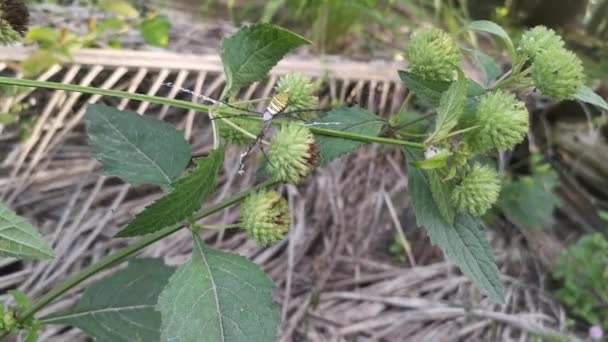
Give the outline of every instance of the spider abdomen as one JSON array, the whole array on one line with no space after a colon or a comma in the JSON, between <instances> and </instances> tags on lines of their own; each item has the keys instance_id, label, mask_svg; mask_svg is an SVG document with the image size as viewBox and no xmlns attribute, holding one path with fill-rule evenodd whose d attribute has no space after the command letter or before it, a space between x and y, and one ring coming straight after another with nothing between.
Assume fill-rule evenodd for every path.
<instances>
[{"instance_id":1,"label":"spider abdomen","mask_svg":"<svg viewBox=\"0 0 608 342\"><path fill-rule=\"evenodd\" d=\"M263 120L266 121L270 120L276 115L284 111L288 104L289 96L285 93L280 93L273 96L263 116Z\"/></svg>"}]
</instances>

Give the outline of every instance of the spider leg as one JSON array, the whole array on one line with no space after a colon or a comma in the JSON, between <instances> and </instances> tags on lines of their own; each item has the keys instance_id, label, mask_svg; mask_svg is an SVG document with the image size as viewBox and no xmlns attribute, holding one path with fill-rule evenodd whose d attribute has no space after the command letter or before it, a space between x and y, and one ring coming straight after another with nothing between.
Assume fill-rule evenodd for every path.
<instances>
[{"instance_id":1,"label":"spider leg","mask_svg":"<svg viewBox=\"0 0 608 342\"><path fill-rule=\"evenodd\" d=\"M262 128L260 132L257 136L254 143L250 145L246 151L240 155L240 159L239 161L240 167L238 173L243 175L244 171L244 163L243 161L249 154L257 144L261 142L266 132L271 125L270 119L269 121L264 122L264 126Z\"/></svg>"},{"instance_id":2,"label":"spider leg","mask_svg":"<svg viewBox=\"0 0 608 342\"><path fill-rule=\"evenodd\" d=\"M268 164L273 166L274 168L274 166L270 160L267 154L265 149L264 148L263 144L260 144L259 146L264 156L264 157L268 163Z\"/></svg>"},{"instance_id":3,"label":"spider leg","mask_svg":"<svg viewBox=\"0 0 608 342\"><path fill-rule=\"evenodd\" d=\"M292 114L299 120L310 125L311 121L303 117L302 116L303 113L290 113ZM286 116L289 113L285 113Z\"/></svg>"},{"instance_id":4,"label":"spider leg","mask_svg":"<svg viewBox=\"0 0 608 342\"><path fill-rule=\"evenodd\" d=\"M227 119L238 118L249 117L253 118L255 117L259 118L262 116L258 113L240 113L242 114L237 114L225 116L215 116L211 118L211 120L222 119Z\"/></svg>"},{"instance_id":5,"label":"spider leg","mask_svg":"<svg viewBox=\"0 0 608 342\"><path fill-rule=\"evenodd\" d=\"M177 89L192 96L204 101L210 102L214 104L222 104L227 106L231 108L247 112L247 111L250 111L247 109L232 105L225 101L218 99L214 99L208 96L201 94L199 94L187 88L181 87L177 87ZM165 86L172 88L176 86L171 82L167 82L162 84Z\"/></svg>"}]
</instances>

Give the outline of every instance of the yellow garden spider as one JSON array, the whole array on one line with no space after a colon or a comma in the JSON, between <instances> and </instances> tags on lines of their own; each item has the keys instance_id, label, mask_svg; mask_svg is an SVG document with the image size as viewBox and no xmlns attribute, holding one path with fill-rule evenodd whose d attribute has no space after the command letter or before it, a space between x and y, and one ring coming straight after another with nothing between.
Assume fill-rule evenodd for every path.
<instances>
[{"instance_id":1,"label":"yellow garden spider","mask_svg":"<svg viewBox=\"0 0 608 342\"><path fill-rule=\"evenodd\" d=\"M245 152L241 153L239 163L240 165L238 173L241 174L244 172L244 160L258 143L267 163L271 163L265 150L261 143L271 126L274 119L278 117L290 117L300 121L305 125L310 126L339 125L344 124L340 122L312 121L303 117L302 114L313 112L323 113L335 109L332 108L298 109L289 111L285 110L289 107L289 96L285 93L278 93L274 95L263 113L256 112L246 108L242 108L228 103L224 101L211 98L202 94L198 94L188 89L180 88L180 90L205 101L218 105L224 105L240 112L227 116L211 116L211 120L225 119L229 119L241 117L261 117L263 125L256 137L254 142L250 145ZM356 126L364 125L370 122L358 122L347 126L338 127L341 130L349 130ZM407 126L419 120L415 120L406 124L388 128L392 130ZM381 121L388 124L386 119L379 117L371 121ZM172 87L171 82L164 85Z\"/></svg>"},{"instance_id":2,"label":"yellow garden spider","mask_svg":"<svg viewBox=\"0 0 608 342\"><path fill-rule=\"evenodd\" d=\"M261 142L272 124L272 120L279 116L283 116L287 117L292 116L308 125L325 125L340 124L335 122L311 122L300 115L309 112L325 112L331 110L331 108L319 109L299 109L290 111L286 111L289 105L289 96L285 93L277 93L271 99L265 111L262 113L255 112L249 109L238 107L221 100L214 99L210 97L200 94L194 92L189 89L184 88L180 88L180 90L205 101L218 105L224 105L230 108L238 110L240 113L228 116L212 116L210 120L238 118L239 117L262 117L263 126L257 135L254 142L240 156L240 164L239 173L244 173L244 165L243 160L252 150L256 145L260 144L260 148L266 159L270 163ZM173 83L165 83L166 86L173 87Z\"/></svg>"}]
</instances>

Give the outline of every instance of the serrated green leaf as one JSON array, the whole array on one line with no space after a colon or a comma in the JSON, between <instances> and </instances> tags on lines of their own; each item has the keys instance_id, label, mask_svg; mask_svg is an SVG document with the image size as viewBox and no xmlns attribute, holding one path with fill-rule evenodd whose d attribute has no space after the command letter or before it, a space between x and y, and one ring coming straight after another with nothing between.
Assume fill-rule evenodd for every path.
<instances>
[{"instance_id":1,"label":"serrated green leaf","mask_svg":"<svg viewBox=\"0 0 608 342\"><path fill-rule=\"evenodd\" d=\"M426 80L408 71L399 70L398 73L401 79L406 85L416 96L420 100L424 103L436 107L440 104L441 95L450 87L451 82L445 81L440 81Z\"/></svg>"},{"instance_id":2,"label":"serrated green leaf","mask_svg":"<svg viewBox=\"0 0 608 342\"><path fill-rule=\"evenodd\" d=\"M483 82L484 86L488 86L496 79L501 75L502 71L499 65L495 61L494 59L478 49L473 49L472 54L474 60L483 73Z\"/></svg>"},{"instance_id":3,"label":"serrated green leaf","mask_svg":"<svg viewBox=\"0 0 608 342\"><path fill-rule=\"evenodd\" d=\"M181 175L191 157L191 146L186 142L182 133L178 131L171 125L155 118L148 117L102 105L89 105L86 114L86 122L88 139L92 149L92 156L103 165L103 173L110 176L116 176L132 184L154 184L164 186L168 186Z\"/></svg>"},{"instance_id":4,"label":"serrated green leaf","mask_svg":"<svg viewBox=\"0 0 608 342\"><path fill-rule=\"evenodd\" d=\"M608 104L602 97L597 94L590 88L586 86L582 86L579 90L575 96L576 99L596 106L601 108L608 111Z\"/></svg>"},{"instance_id":5,"label":"serrated green leaf","mask_svg":"<svg viewBox=\"0 0 608 342\"><path fill-rule=\"evenodd\" d=\"M140 213L123 229L115 236L120 237L126 237L149 234L171 225L178 223L186 219L198 209L199 209L203 201L211 192L215 190L215 181L218 173L222 165L223 157L223 149L212 150L208 157L196 161L196 166L186 175L173 184L173 188L171 192L147 207Z\"/></svg>"},{"instance_id":6,"label":"serrated green leaf","mask_svg":"<svg viewBox=\"0 0 608 342\"><path fill-rule=\"evenodd\" d=\"M56 314L43 318L44 323L53 324L64 324L78 327L99 342L130 342L134 341L151 342L160 340L161 315L155 309L158 297L173 273L175 269L165 265L162 259L149 259L134 259L130 261L127 268L119 271L110 276L87 288L83 295L73 309L69 312Z\"/></svg>"},{"instance_id":7,"label":"serrated green leaf","mask_svg":"<svg viewBox=\"0 0 608 342\"><path fill-rule=\"evenodd\" d=\"M358 107L345 107L332 110L324 114L311 125L338 131L344 131L371 136L379 136L386 124L382 118L368 111ZM320 135L316 135L315 139L319 147L320 153L320 163L323 165L346 154L353 152L363 145L363 142L334 137Z\"/></svg>"},{"instance_id":8,"label":"serrated green leaf","mask_svg":"<svg viewBox=\"0 0 608 342\"><path fill-rule=\"evenodd\" d=\"M103 10L111 13L129 18L137 18L139 15L138 11L130 4L126 1L120 0L102 0L98 3L98 7Z\"/></svg>"},{"instance_id":9,"label":"serrated green leaf","mask_svg":"<svg viewBox=\"0 0 608 342\"><path fill-rule=\"evenodd\" d=\"M221 56L226 78L226 84L222 97L226 98L242 87L264 78L271 69L275 65L291 50L305 44L311 44L308 40L292 32L267 23L261 23L242 28L234 35L222 41Z\"/></svg>"},{"instance_id":10,"label":"serrated green leaf","mask_svg":"<svg viewBox=\"0 0 608 342\"><path fill-rule=\"evenodd\" d=\"M431 81L425 80L412 73L401 70L398 71L400 78L406 85L409 89L415 93L416 97L424 103L432 106L433 107L438 107L443 93L448 90L448 89L453 82L443 81ZM467 82L467 99L465 103L465 110L469 112L474 112L476 105L475 97L483 94L484 90L479 84L469 79Z\"/></svg>"},{"instance_id":11,"label":"serrated green leaf","mask_svg":"<svg viewBox=\"0 0 608 342\"><path fill-rule=\"evenodd\" d=\"M427 140L428 145L443 141L457 124L459 119L463 113L467 89L467 81L462 71L459 71L458 81L452 83L445 93L442 94L437 112L436 123L434 131Z\"/></svg>"},{"instance_id":12,"label":"serrated green leaf","mask_svg":"<svg viewBox=\"0 0 608 342\"><path fill-rule=\"evenodd\" d=\"M455 210L452 206L450 199L451 191L449 182L444 181L438 173L434 170L428 170L427 173L429 182L429 186L435 203L444 220L450 225L453 225L456 214Z\"/></svg>"},{"instance_id":13,"label":"serrated green leaf","mask_svg":"<svg viewBox=\"0 0 608 342\"><path fill-rule=\"evenodd\" d=\"M23 217L19 216L13 211L1 204L0 205L0 256L7 257L12 257L28 259L46 259L54 257L54 252L50 246L36 230L31 224L26 221Z\"/></svg>"},{"instance_id":14,"label":"serrated green leaf","mask_svg":"<svg viewBox=\"0 0 608 342\"><path fill-rule=\"evenodd\" d=\"M482 291L498 302L504 302L504 290L497 267L488 242L485 238L481 229L481 223L479 219L458 212L454 220L454 225L450 225L444 220L431 192L429 183L422 170L412 167L408 167L408 182L412 204L415 212L417 225L424 227L432 243L440 247L443 251L447 259L457 265L463 273L473 280Z\"/></svg>"},{"instance_id":15,"label":"serrated green leaf","mask_svg":"<svg viewBox=\"0 0 608 342\"><path fill-rule=\"evenodd\" d=\"M161 341L190 342L260 342L275 341L279 322L278 310L272 299L272 282L254 263L241 256L212 249L206 246L197 234L193 234L194 244L191 259L177 270L159 297L157 308L161 313L162 318L161 331Z\"/></svg>"},{"instance_id":16,"label":"serrated green leaf","mask_svg":"<svg viewBox=\"0 0 608 342\"><path fill-rule=\"evenodd\" d=\"M515 49L510 37L506 31L502 27L495 23L490 21L484 20L480 20L472 22L468 25L468 30L474 30L487 32L500 38L503 43L504 43L511 58L512 65L516 65L516 56Z\"/></svg>"},{"instance_id":17,"label":"serrated green leaf","mask_svg":"<svg viewBox=\"0 0 608 342\"><path fill-rule=\"evenodd\" d=\"M156 16L148 17L143 20L140 26L140 31L142 36L145 43L153 46L162 47L166 47L169 42L169 34L171 25L167 16L161 15L154 15Z\"/></svg>"}]
</instances>

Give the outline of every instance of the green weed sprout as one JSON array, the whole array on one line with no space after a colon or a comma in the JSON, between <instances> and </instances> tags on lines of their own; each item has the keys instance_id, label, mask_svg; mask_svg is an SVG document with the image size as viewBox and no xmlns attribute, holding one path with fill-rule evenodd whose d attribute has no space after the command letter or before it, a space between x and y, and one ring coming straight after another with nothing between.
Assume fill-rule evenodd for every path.
<instances>
[{"instance_id":1,"label":"green weed sprout","mask_svg":"<svg viewBox=\"0 0 608 342\"><path fill-rule=\"evenodd\" d=\"M608 330L608 242L600 233L583 236L563 253L552 272L552 276L559 283L555 292L556 298L573 314L585 320L588 324L597 326Z\"/></svg>"}]
</instances>

